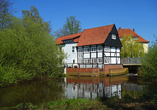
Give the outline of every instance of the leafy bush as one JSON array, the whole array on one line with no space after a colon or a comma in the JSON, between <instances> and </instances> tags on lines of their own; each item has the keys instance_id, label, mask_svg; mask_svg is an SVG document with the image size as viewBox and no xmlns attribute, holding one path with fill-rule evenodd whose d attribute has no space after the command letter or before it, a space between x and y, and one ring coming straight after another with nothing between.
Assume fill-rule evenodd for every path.
<instances>
[{"instance_id":1,"label":"leafy bush","mask_svg":"<svg viewBox=\"0 0 157 110\"><path fill-rule=\"evenodd\" d=\"M12 17L12 21L8 23L8 28L2 29L0 32L0 47L1 45L0 52L0 74L1 86L3 86L11 83L15 83L21 80L30 80L34 78L47 76L49 77L53 77L57 75L59 73L61 73L60 69L63 65L61 61L65 58L66 55L61 51L59 46L55 45L55 40L53 36L49 34L49 27L47 22L42 22L44 21L40 18L36 8L35 7L31 7L31 9L35 11L35 15L31 14L34 12L27 11L23 11L23 18L21 19L14 17ZM39 16L34 16L37 15Z\"/></svg>"},{"instance_id":2,"label":"leafy bush","mask_svg":"<svg viewBox=\"0 0 157 110\"><path fill-rule=\"evenodd\" d=\"M153 45L149 47L149 49L148 54L145 54L145 56L143 60L141 61L142 63L143 77L145 80L150 81L157 81L157 56L156 58L157 52L157 43L153 42L152 44Z\"/></svg>"}]
</instances>

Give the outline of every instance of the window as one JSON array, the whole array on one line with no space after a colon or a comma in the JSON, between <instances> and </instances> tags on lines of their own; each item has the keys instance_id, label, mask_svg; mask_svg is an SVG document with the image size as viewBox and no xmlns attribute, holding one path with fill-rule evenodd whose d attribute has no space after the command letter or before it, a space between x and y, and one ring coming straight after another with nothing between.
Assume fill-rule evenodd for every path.
<instances>
[{"instance_id":1,"label":"window","mask_svg":"<svg viewBox=\"0 0 157 110\"><path fill-rule=\"evenodd\" d=\"M109 52L110 52L110 47L109 46L105 46L104 51Z\"/></svg>"},{"instance_id":2,"label":"window","mask_svg":"<svg viewBox=\"0 0 157 110\"><path fill-rule=\"evenodd\" d=\"M73 64L75 64L75 59L73 59Z\"/></svg>"},{"instance_id":3,"label":"window","mask_svg":"<svg viewBox=\"0 0 157 110\"><path fill-rule=\"evenodd\" d=\"M107 64L105 63L109 64L110 62L110 57L104 57L104 64Z\"/></svg>"},{"instance_id":4,"label":"window","mask_svg":"<svg viewBox=\"0 0 157 110\"><path fill-rule=\"evenodd\" d=\"M102 46L98 46L97 49L97 51L102 51Z\"/></svg>"},{"instance_id":5,"label":"window","mask_svg":"<svg viewBox=\"0 0 157 110\"><path fill-rule=\"evenodd\" d=\"M134 40L138 40L138 37L133 37Z\"/></svg>"},{"instance_id":6,"label":"window","mask_svg":"<svg viewBox=\"0 0 157 110\"><path fill-rule=\"evenodd\" d=\"M69 39L71 40L64 40L63 43L69 43L73 42L73 39Z\"/></svg>"},{"instance_id":7,"label":"window","mask_svg":"<svg viewBox=\"0 0 157 110\"><path fill-rule=\"evenodd\" d=\"M97 59L91 59L91 63L97 63L96 60Z\"/></svg>"},{"instance_id":8,"label":"window","mask_svg":"<svg viewBox=\"0 0 157 110\"><path fill-rule=\"evenodd\" d=\"M84 63L90 63L90 59L84 59Z\"/></svg>"},{"instance_id":9,"label":"window","mask_svg":"<svg viewBox=\"0 0 157 110\"><path fill-rule=\"evenodd\" d=\"M82 48L78 48L78 52L82 52Z\"/></svg>"},{"instance_id":10,"label":"window","mask_svg":"<svg viewBox=\"0 0 157 110\"><path fill-rule=\"evenodd\" d=\"M91 47L91 51L94 52L96 51L96 47Z\"/></svg>"},{"instance_id":11,"label":"window","mask_svg":"<svg viewBox=\"0 0 157 110\"><path fill-rule=\"evenodd\" d=\"M115 40L116 40L116 35L114 34L112 34L112 39Z\"/></svg>"},{"instance_id":12,"label":"window","mask_svg":"<svg viewBox=\"0 0 157 110\"><path fill-rule=\"evenodd\" d=\"M98 63L102 63L102 59L98 59Z\"/></svg>"},{"instance_id":13,"label":"window","mask_svg":"<svg viewBox=\"0 0 157 110\"><path fill-rule=\"evenodd\" d=\"M111 47L111 52L116 52L116 47Z\"/></svg>"},{"instance_id":14,"label":"window","mask_svg":"<svg viewBox=\"0 0 157 110\"><path fill-rule=\"evenodd\" d=\"M89 50L90 52L89 47L85 47L84 50L84 52L89 52Z\"/></svg>"},{"instance_id":15,"label":"window","mask_svg":"<svg viewBox=\"0 0 157 110\"><path fill-rule=\"evenodd\" d=\"M83 60L79 58L78 59L78 63L83 63Z\"/></svg>"},{"instance_id":16,"label":"window","mask_svg":"<svg viewBox=\"0 0 157 110\"><path fill-rule=\"evenodd\" d=\"M83 54L82 53L78 53L78 58L83 58Z\"/></svg>"},{"instance_id":17,"label":"window","mask_svg":"<svg viewBox=\"0 0 157 110\"><path fill-rule=\"evenodd\" d=\"M72 46L72 52L75 52L75 48L76 47Z\"/></svg>"}]
</instances>

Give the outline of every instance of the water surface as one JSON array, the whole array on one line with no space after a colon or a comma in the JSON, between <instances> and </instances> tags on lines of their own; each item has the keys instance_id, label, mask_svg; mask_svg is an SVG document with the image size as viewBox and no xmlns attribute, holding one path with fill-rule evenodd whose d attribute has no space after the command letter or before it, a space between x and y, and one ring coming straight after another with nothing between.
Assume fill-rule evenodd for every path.
<instances>
[{"instance_id":1,"label":"water surface","mask_svg":"<svg viewBox=\"0 0 157 110\"><path fill-rule=\"evenodd\" d=\"M125 76L117 76L115 77L106 77L102 78L98 77L81 77L65 78L61 78L54 80L39 80L23 83L19 85L15 85L10 87L0 88L0 107L11 107L23 102L25 103L30 102L36 105L37 105L44 102L57 100L58 99L62 99L71 98L69 99L78 98L88 98L93 100L97 97L103 97L101 96L111 97L117 95L119 96L119 98L123 97L125 93L129 93L132 97L136 98L142 95L144 89L144 85L141 85L139 80L137 78Z\"/></svg>"}]
</instances>

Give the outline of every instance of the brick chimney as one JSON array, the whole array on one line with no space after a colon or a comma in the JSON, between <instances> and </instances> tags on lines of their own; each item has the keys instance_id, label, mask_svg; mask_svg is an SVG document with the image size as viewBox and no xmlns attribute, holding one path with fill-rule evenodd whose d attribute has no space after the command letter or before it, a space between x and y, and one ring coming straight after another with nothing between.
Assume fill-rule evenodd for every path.
<instances>
[{"instance_id":1,"label":"brick chimney","mask_svg":"<svg viewBox=\"0 0 157 110\"><path fill-rule=\"evenodd\" d=\"M121 27L119 27L119 30L121 30Z\"/></svg>"},{"instance_id":2,"label":"brick chimney","mask_svg":"<svg viewBox=\"0 0 157 110\"><path fill-rule=\"evenodd\" d=\"M134 33L135 31L135 29L133 28Z\"/></svg>"}]
</instances>

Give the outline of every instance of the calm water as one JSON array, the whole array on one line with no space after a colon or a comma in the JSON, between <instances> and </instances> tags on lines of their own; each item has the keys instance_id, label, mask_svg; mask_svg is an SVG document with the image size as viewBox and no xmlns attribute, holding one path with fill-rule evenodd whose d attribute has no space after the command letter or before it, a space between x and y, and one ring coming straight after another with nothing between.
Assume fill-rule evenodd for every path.
<instances>
[{"instance_id":1,"label":"calm water","mask_svg":"<svg viewBox=\"0 0 157 110\"><path fill-rule=\"evenodd\" d=\"M125 76L117 76L115 77L107 77L103 78L95 77L97 78L89 77L83 77L77 78L79 77L69 78L62 78L55 80L43 80L33 81L14 86L4 88L0 88L0 107L8 107L15 106L20 103L24 102L25 103L30 102L36 105L37 105L44 102L45 101L53 101L53 100L69 98L71 99L76 98L88 98L93 100L97 97L105 96L107 97L111 97L117 95L118 95L120 99L125 93L129 93L132 97L136 98L143 94L144 87L145 86L140 84L140 80L137 80L137 78Z\"/></svg>"}]
</instances>

